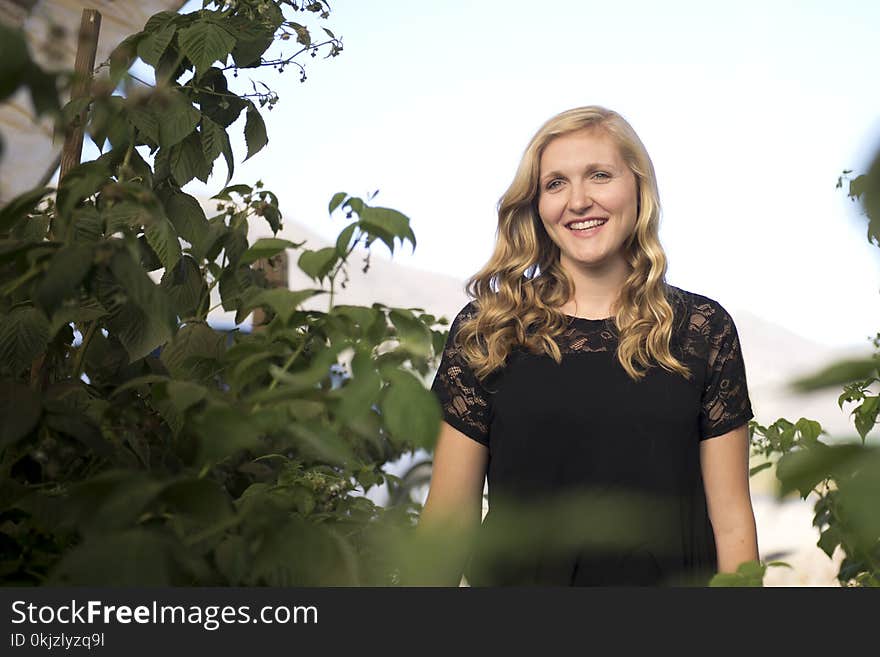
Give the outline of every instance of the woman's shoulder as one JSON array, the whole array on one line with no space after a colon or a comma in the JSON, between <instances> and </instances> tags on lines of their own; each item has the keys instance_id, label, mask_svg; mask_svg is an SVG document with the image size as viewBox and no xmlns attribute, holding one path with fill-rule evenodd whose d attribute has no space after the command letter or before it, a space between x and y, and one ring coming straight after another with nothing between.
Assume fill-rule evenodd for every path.
<instances>
[{"instance_id":1,"label":"woman's shoulder","mask_svg":"<svg viewBox=\"0 0 880 657\"><path fill-rule=\"evenodd\" d=\"M679 306L685 309L691 323L697 326L707 323L716 324L720 322L729 321L731 318L730 314L722 304L713 297L672 285L666 285L670 293L671 301L677 301Z\"/></svg>"},{"instance_id":2,"label":"woman's shoulder","mask_svg":"<svg viewBox=\"0 0 880 657\"><path fill-rule=\"evenodd\" d=\"M450 325L450 331L454 333L463 322L475 316L478 311L478 306L476 300L470 299L465 305L460 308L453 318Z\"/></svg>"}]
</instances>

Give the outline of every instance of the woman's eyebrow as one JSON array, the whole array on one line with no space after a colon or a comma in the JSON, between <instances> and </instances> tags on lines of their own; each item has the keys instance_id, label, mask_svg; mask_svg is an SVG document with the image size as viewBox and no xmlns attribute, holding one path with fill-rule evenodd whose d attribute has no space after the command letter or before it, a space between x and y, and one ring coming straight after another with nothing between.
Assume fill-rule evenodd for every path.
<instances>
[{"instance_id":1,"label":"woman's eyebrow","mask_svg":"<svg viewBox=\"0 0 880 657\"><path fill-rule=\"evenodd\" d=\"M585 172L601 168L610 169L616 172L617 168L613 165L608 163L595 162L587 165L584 169ZM559 176L563 177L566 175L559 171L554 170L549 172L541 177L542 181L546 179Z\"/></svg>"}]
</instances>

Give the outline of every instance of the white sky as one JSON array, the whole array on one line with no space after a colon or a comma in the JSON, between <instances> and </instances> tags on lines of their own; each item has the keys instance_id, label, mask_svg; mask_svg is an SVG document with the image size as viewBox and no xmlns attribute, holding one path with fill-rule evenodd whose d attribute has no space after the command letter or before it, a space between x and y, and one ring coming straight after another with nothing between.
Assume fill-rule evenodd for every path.
<instances>
[{"instance_id":1,"label":"white sky","mask_svg":"<svg viewBox=\"0 0 880 657\"><path fill-rule=\"evenodd\" d=\"M812 1L665 2L557 0L548 3L501 0L427 2L334 0L327 26L343 39L344 52L336 59L303 58L309 78L301 84L295 69L263 77L282 97L273 111L265 113L270 141L267 149L236 169L234 182L253 183L258 178L279 195L286 221L302 222L331 241L347 223L343 217L327 218L327 202L337 190L363 197L379 188L374 204L395 208L410 217L419 246L395 249L395 262L464 278L479 270L491 253L497 220L495 205L509 183L527 141L546 118L575 105L600 104L619 111L634 126L651 154L658 177L662 207L661 240L669 260L669 282L711 297L732 309L743 308L826 345L864 345L880 328L880 250L866 243L866 222L835 183L843 169L865 170L880 141L880 89L874 76L880 50L880 2ZM217 193L226 175L220 161L210 185L190 184L190 193ZM386 247L376 242L373 257L391 257Z\"/></svg>"}]
</instances>

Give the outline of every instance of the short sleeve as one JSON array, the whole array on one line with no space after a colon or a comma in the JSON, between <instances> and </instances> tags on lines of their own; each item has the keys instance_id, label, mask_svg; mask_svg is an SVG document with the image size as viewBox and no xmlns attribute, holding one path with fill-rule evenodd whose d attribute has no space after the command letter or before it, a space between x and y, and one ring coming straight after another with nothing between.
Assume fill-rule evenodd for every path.
<instances>
[{"instance_id":1,"label":"short sleeve","mask_svg":"<svg viewBox=\"0 0 880 657\"><path fill-rule=\"evenodd\" d=\"M723 434L747 422L754 417L748 392L745 365L737 330L734 321L727 311L718 302L711 304L712 313L708 320L708 353L706 378L702 394L700 418L700 441Z\"/></svg>"},{"instance_id":2,"label":"short sleeve","mask_svg":"<svg viewBox=\"0 0 880 657\"><path fill-rule=\"evenodd\" d=\"M438 369L431 387L442 408L443 420L472 439L486 446L489 446L489 428L491 420L491 396L480 383L472 369L453 341L462 323L477 311L471 301L457 315L451 325Z\"/></svg>"}]
</instances>

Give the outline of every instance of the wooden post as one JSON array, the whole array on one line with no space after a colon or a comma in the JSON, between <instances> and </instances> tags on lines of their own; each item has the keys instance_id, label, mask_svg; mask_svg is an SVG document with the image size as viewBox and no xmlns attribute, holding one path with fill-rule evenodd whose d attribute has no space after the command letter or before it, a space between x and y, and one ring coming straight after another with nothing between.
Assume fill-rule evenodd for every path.
<instances>
[{"instance_id":1,"label":"wooden post","mask_svg":"<svg viewBox=\"0 0 880 657\"><path fill-rule=\"evenodd\" d=\"M71 100L88 96L94 68L101 21L101 14L96 10L83 8L77 46L74 80L71 91ZM77 122L67 128L61 156L61 168L59 176L59 180L63 179L67 172L80 163L83 143L83 125L85 121L86 112L82 111Z\"/></svg>"},{"instance_id":2,"label":"wooden post","mask_svg":"<svg viewBox=\"0 0 880 657\"><path fill-rule=\"evenodd\" d=\"M254 268L264 272L270 287L288 287L288 255L286 251L282 251L281 253L268 259L260 259L254 263ZM257 308L253 314L252 330L255 332L263 329L266 323L266 315L262 308Z\"/></svg>"}]
</instances>

